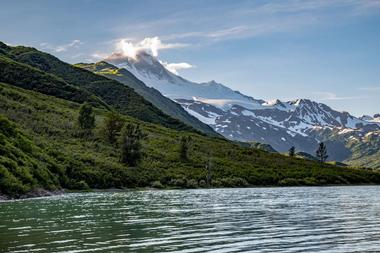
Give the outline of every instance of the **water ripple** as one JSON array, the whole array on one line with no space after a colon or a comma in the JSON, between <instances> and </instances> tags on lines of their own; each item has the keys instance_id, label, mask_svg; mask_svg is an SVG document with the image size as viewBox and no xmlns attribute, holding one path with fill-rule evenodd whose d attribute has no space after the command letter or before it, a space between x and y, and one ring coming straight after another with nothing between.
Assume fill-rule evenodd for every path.
<instances>
[{"instance_id":1,"label":"water ripple","mask_svg":"<svg viewBox=\"0 0 380 253\"><path fill-rule=\"evenodd\" d=\"M0 203L0 252L181 252L186 253L207 252L378 252L380 248L380 186L368 186L366 187L314 187L193 190L108 192L86 193L75 193L52 197Z\"/></svg>"}]
</instances>

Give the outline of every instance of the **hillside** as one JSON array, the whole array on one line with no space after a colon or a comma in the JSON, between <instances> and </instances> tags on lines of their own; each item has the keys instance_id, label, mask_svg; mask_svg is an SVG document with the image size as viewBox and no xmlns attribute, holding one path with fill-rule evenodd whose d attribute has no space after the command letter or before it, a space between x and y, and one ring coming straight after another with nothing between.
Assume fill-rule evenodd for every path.
<instances>
[{"instance_id":1,"label":"hillside","mask_svg":"<svg viewBox=\"0 0 380 253\"><path fill-rule=\"evenodd\" d=\"M380 183L380 174L371 170L344 168L326 164L322 166L318 163L301 159L292 158L255 149L242 147L222 139L204 136L193 132L179 131L137 120L128 116L123 116L126 121L140 125L147 136L143 141L143 158L138 167L129 167L119 162L119 149L105 141L102 137L100 129L108 110L96 107L96 128L92 137L81 137L76 121L80 104L0 82L0 90L1 140L6 145L1 145L0 193L12 196L19 196L36 188L53 189L63 188L74 189L124 187L145 187L149 186L164 187L204 187L207 173L204 165L212 163L212 186L219 187L281 185L365 184ZM180 161L179 156L179 137L191 135L193 139L189 152L189 161Z\"/></svg>"},{"instance_id":2,"label":"hillside","mask_svg":"<svg viewBox=\"0 0 380 253\"><path fill-rule=\"evenodd\" d=\"M195 130L190 126L185 124L180 121L169 116L150 103L132 89L118 82L93 73L89 71L68 64L51 55L39 51L33 48L19 46L15 47L8 46L0 42L0 81L8 83L24 88L38 91L47 94L77 102L83 102L87 101L98 107L112 107L121 113L126 114L144 121L159 124L171 128L181 130Z\"/></svg>"},{"instance_id":3,"label":"hillside","mask_svg":"<svg viewBox=\"0 0 380 253\"><path fill-rule=\"evenodd\" d=\"M139 94L154 105L165 113L195 128L203 132L213 136L218 136L214 130L209 126L188 113L177 103L170 99L164 96L157 90L151 87L147 87L146 85L127 70L123 68L118 68L115 66L105 62L100 62L96 63L89 64L83 63L77 64L74 66L80 67L86 69L95 73L120 82L135 90Z\"/></svg>"},{"instance_id":4,"label":"hillside","mask_svg":"<svg viewBox=\"0 0 380 253\"><path fill-rule=\"evenodd\" d=\"M0 195L3 194L12 195L23 194L35 188L44 188L48 190L54 190L61 185L65 187L67 178L64 174L62 168L58 165L39 147L34 144L15 124L11 122L5 117L0 114Z\"/></svg>"}]
</instances>

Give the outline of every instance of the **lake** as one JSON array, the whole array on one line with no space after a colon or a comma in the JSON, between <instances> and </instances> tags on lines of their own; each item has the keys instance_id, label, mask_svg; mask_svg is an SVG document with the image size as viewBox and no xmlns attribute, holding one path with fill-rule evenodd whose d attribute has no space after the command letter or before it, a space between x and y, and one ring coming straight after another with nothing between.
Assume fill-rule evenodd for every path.
<instances>
[{"instance_id":1,"label":"lake","mask_svg":"<svg viewBox=\"0 0 380 253\"><path fill-rule=\"evenodd\" d=\"M175 190L153 190L114 192L70 193L59 196L4 202L0 203L0 252L199 252L371 252L380 250L380 186L347 186L345 187L304 187Z\"/></svg>"}]
</instances>

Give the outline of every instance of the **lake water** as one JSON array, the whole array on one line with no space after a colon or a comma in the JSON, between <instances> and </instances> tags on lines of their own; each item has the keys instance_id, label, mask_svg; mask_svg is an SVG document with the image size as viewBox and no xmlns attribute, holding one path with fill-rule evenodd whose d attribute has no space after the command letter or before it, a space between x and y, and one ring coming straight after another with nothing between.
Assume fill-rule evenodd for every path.
<instances>
[{"instance_id":1,"label":"lake water","mask_svg":"<svg viewBox=\"0 0 380 253\"><path fill-rule=\"evenodd\" d=\"M0 252L250 252L380 252L380 186L357 186L355 187L317 187L261 188L193 190L138 191L87 193L75 193L58 196L0 203Z\"/></svg>"}]
</instances>

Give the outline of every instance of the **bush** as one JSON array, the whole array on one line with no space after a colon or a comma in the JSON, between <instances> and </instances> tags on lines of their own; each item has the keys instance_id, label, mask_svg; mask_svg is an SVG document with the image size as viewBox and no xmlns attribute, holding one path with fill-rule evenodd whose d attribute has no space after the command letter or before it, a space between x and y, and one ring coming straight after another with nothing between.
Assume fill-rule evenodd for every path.
<instances>
[{"instance_id":1,"label":"bush","mask_svg":"<svg viewBox=\"0 0 380 253\"><path fill-rule=\"evenodd\" d=\"M141 149L141 140L144 136L144 135L139 125L131 124L127 124L129 125L124 126L121 132L121 137L120 135L119 141L121 152L121 154L120 161L130 166L136 166L141 159L142 154Z\"/></svg>"},{"instance_id":2,"label":"bush","mask_svg":"<svg viewBox=\"0 0 380 253\"><path fill-rule=\"evenodd\" d=\"M304 184L309 186L313 186L318 185L318 181L313 177L306 177L304 180Z\"/></svg>"},{"instance_id":3,"label":"bush","mask_svg":"<svg viewBox=\"0 0 380 253\"><path fill-rule=\"evenodd\" d=\"M161 189L165 188L164 187L160 181L155 181L150 185L154 188Z\"/></svg>"},{"instance_id":4,"label":"bush","mask_svg":"<svg viewBox=\"0 0 380 253\"><path fill-rule=\"evenodd\" d=\"M179 179L174 179L170 180L169 185L172 186L181 188L185 188L186 186L186 179L184 178L177 178Z\"/></svg>"},{"instance_id":5,"label":"bush","mask_svg":"<svg viewBox=\"0 0 380 253\"><path fill-rule=\"evenodd\" d=\"M245 187L249 185L247 181L247 180L244 179L239 177L229 177L227 178L223 178L220 180L221 186L226 187Z\"/></svg>"},{"instance_id":6,"label":"bush","mask_svg":"<svg viewBox=\"0 0 380 253\"><path fill-rule=\"evenodd\" d=\"M187 180L186 187L187 188L197 188L198 186L197 181L193 179L189 179L191 180Z\"/></svg>"},{"instance_id":7,"label":"bush","mask_svg":"<svg viewBox=\"0 0 380 253\"><path fill-rule=\"evenodd\" d=\"M121 115L115 112L110 112L108 113L107 113L106 117L103 123L102 129L102 133L107 142L111 144L115 144L117 142L118 136L122 128L124 123L124 119L121 116Z\"/></svg>"},{"instance_id":8,"label":"bush","mask_svg":"<svg viewBox=\"0 0 380 253\"><path fill-rule=\"evenodd\" d=\"M91 104L85 103L80 107L80 109L78 117L78 123L81 129L87 131L85 132L90 132L94 129L95 125L95 118Z\"/></svg>"},{"instance_id":9,"label":"bush","mask_svg":"<svg viewBox=\"0 0 380 253\"><path fill-rule=\"evenodd\" d=\"M207 185L206 181L202 179L202 180L199 181L199 187L203 188L207 187Z\"/></svg>"},{"instance_id":10,"label":"bush","mask_svg":"<svg viewBox=\"0 0 380 253\"><path fill-rule=\"evenodd\" d=\"M301 183L298 179L292 178L286 178L279 181L279 183L280 186L296 186L301 185L302 181Z\"/></svg>"},{"instance_id":11,"label":"bush","mask_svg":"<svg viewBox=\"0 0 380 253\"><path fill-rule=\"evenodd\" d=\"M72 189L79 190L89 190L90 188L87 183L83 180L79 181L73 182L72 187Z\"/></svg>"},{"instance_id":12,"label":"bush","mask_svg":"<svg viewBox=\"0 0 380 253\"><path fill-rule=\"evenodd\" d=\"M215 179L213 180L212 181L212 186L215 187L222 187L222 182L219 180Z\"/></svg>"}]
</instances>

